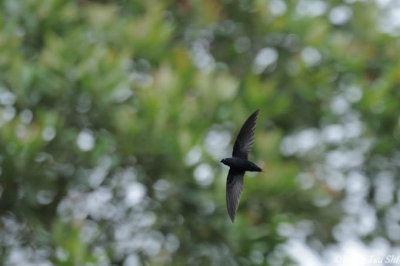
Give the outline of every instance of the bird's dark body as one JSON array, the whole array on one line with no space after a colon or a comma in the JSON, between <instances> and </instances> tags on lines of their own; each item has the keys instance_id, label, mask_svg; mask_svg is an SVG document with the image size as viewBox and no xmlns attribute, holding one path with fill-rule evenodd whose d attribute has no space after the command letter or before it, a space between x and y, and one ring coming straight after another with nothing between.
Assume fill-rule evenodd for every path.
<instances>
[{"instance_id":1,"label":"bird's dark body","mask_svg":"<svg viewBox=\"0 0 400 266\"><path fill-rule=\"evenodd\" d=\"M238 158L234 157L230 158L226 158L222 160L222 164L223 163L228 166L234 168L238 171L249 171L260 172L263 170L262 169L252 162L245 159Z\"/></svg>"},{"instance_id":2,"label":"bird's dark body","mask_svg":"<svg viewBox=\"0 0 400 266\"><path fill-rule=\"evenodd\" d=\"M243 178L246 171L262 172L262 169L252 162L248 160L248 155L254 143L254 136L256 125L257 116L259 111L257 110L245 121L235 141L233 148L232 157L221 160L221 162L230 167L227 179L226 188L226 200L228 213L233 223L234 222L237 209L239 204L239 200L243 189Z\"/></svg>"}]
</instances>

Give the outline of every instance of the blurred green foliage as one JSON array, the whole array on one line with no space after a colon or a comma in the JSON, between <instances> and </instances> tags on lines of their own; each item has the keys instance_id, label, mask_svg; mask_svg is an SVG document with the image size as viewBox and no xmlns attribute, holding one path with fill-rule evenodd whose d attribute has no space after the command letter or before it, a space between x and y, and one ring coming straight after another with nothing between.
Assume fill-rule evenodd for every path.
<instances>
[{"instance_id":1,"label":"blurred green foliage","mask_svg":"<svg viewBox=\"0 0 400 266\"><path fill-rule=\"evenodd\" d=\"M377 238L385 239L391 247L400 242L398 192L400 119L399 82L400 74L398 37L378 29L381 11L373 2L341 1L322 2L318 1L127 1L1 0L0 6L0 259L4 265L277 265L293 263L283 245L293 237L299 237L319 254L347 234L355 235L367 244ZM225 207L225 183L227 169L219 166L218 161L230 154L232 142L244 120L258 107L260 112L254 148L249 156L264 167L264 172L246 180L236 222L231 224ZM356 229L365 219L364 207L370 211L369 221L374 221L373 227L365 231Z\"/></svg>"}]
</instances>

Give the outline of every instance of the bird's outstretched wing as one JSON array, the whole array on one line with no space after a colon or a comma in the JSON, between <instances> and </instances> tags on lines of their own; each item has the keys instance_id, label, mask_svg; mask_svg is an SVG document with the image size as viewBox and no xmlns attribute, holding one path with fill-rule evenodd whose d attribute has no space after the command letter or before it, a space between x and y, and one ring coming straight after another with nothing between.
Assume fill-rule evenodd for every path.
<instances>
[{"instance_id":1,"label":"bird's outstretched wing","mask_svg":"<svg viewBox=\"0 0 400 266\"><path fill-rule=\"evenodd\" d=\"M253 145L254 141L254 135L256 126L256 122L259 110L256 110L246 121L243 125L236 139L233 149L233 154L232 152L233 157L238 157L243 159L247 159L249 151L250 151Z\"/></svg>"},{"instance_id":2,"label":"bird's outstretched wing","mask_svg":"<svg viewBox=\"0 0 400 266\"><path fill-rule=\"evenodd\" d=\"M239 204L239 200L243 189L243 181L244 171L239 170L231 167L228 174L226 188L226 200L228 213L233 223L235 219L235 215Z\"/></svg>"}]
</instances>

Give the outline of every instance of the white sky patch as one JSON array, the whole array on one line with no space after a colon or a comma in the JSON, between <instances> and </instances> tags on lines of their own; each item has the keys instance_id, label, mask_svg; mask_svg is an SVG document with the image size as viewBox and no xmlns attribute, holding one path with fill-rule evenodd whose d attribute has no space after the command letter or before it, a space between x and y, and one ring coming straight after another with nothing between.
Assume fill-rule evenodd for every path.
<instances>
[{"instance_id":1,"label":"white sky patch","mask_svg":"<svg viewBox=\"0 0 400 266\"><path fill-rule=\"evenodd\" d=\"M172 253L176 251L179 248L180 244L179 238L172 234L168 234L165 239L165 247L168 251Z\"/></svg>"},{"instance_id":2,"label":"white sky patch","mask_svg":"<svg viewBox=\"0 0 400 266\"><path fill-rule=\"evenodd\" d=\"M341 172L337 171L331 171L327 176L326 181L328 185L332 190L339 191L343 189L344 189L346 182L344 175Z\"/></svg>"},{"instance_id":3,"label":"white sky patch","mask_svg":"<svg viewBox=\"0 0 400 266\"><path fill-rule=\"evenodd\" d=\"M358 137L361 135L362 131L362 123L358 120L354 120L356 121L349 122L344 125L344 132L346 137L349 138L353 138Z\"/></svg>"},{"instance_id":4,"label":"white sky patch","mask_svg":"<svg viewBox=\"0 0 400 266\"><path fill-rule=\"evenodd\" d=\"M344 94L345 98L350 102L353 103L358 102L362 97L362 91L360 87L355 85L352 85L347 88Z\"/></svg>"},{"instance_id":5,"label":"white sky patch","mask_svg":"<svg viewBox=\"0 0 400 266\"><path fill-rule=\"evenodd\" d=\"M15 108L11 106L7 106L3 111L2 115L4 120L6 121L10 121L14 118L16 114L16 110Z\"/></svg>"},{"instance_id":6,"label":"white sky patch","mask_svg":"<svg viewBox=\"0 0 400 266\"><path fill-rule=\"evenodd\" d=\"M344 133L343 126L342 126L338 124L332 124L334 125L330 125L323 128L322 133L322 134L324 141L330 143L335 144L339 143L343 140L344 136Z\"/></svg>"},{"instance_id":7,"label":"white sky patch","mask_svg":"<svg viewBox=\"0 0 400 266\"><path fill-rule=\"evenodd\" d=\"M329 19L332 24L337 25L342 25L347 23L350 19L352 15L352 11L350 7L344 5L340 5L332 9L329 14Z\"/></svg>"},{"instance_id":8,"label":"white sky patch","mask_svg":"<svg viewBox=\"0 0 400 266\"><path fill-rule=\"evenodd\" d=\"M385 216L386 231L390 239L394 241L399 241L400 239L400 204L396 204L396 205L390 207Z\"/></svg>"},{"instance_id":9,"label":"white sky patch","mask_svg":"<svg viewBox=\"0 0 400 266\"><path fill-rule=\"evenodd\" d=\"M45 205L49 204L53 201L54 197L54 193L52 191L48 190L40 190L36 195L37 202L40 204Z\"/></svg>"},{"instance_id":10,"label":"white sky patch","mask_svg":"<svg viewBox=\"0 0 400 266\"><path fill-rule=\"evenodd\" d=\"M356 167L362 164L364 160L364 156L362 152L359 150L348 151L340 150L335 150L326 154L325 159L325 164L333 168L334 169L346 169L354 167Z\"/></svg>"},{"instance_id":11,"label":"white sky patch","mask_svg":"<svg viewBox=\"0 0 400 266\"><path fill-rule=\"evenodd\" d=\"M16 100L16 96L12 93L2 88L0 88L0 104L3 105L12 105L14 104Z\"/></svg>"},{"instance_id":12,"label":"white sky patch","mask_svg":"<svg viewBox=\"0 0 400 266\"><path fill-rule=\"evenodd\" d=\"M113 97L116 102L121 103L125 101L130 98L133 94L133 93L130 87L126 86L118 86L112 93L111 97Z\"/></svg>"},{"instance_id":13,"label":"white sky patch","mask_svg":"<svg viewBox=\"0 0 400 266\"><path fill-rule=\"evenodd\" d=\"M43 140L47 141L51 141L56 135L56 131L54 127L52 126L48 126L44 128L42 132L42 136Z\"/></svg>"},{"instance_id":14,"label":"white sky patch","mask_svg":"<svg viewBox=\"0 0 400 266\"><path fill-rule=\"evenodd\" d=\"M156 194L157 199L162 200L166 199L169 195L169 192L171 188L171 184L167 181L163 179L158 179L153 186L154 189Z\"/></svg>"},{"instance_id":15,"label":"white sky patch","mask_svg":"<svg viewBox=\"0 0 400 266\"><path fill-rule=\"evenodd\" d=\"M209 186L214 180L214 174L209 164L203 163L195 168L194 173L194 177L197 183L202 186Z\"/></svg>"},{"instance_id":16,"label":"white sky patch","mask_svg":"<svg viewBox=\"0 0 400 266\"><path fill-rule=\"evenodd\" d=\"M312 47L306 47L302 50L301 55L302 59L307 66L310 67L314 66L320 63L322 57L319 51L316 49Z\"/></svg>"},{"instance_id":17,"label":"white sky patch","mask_svg":"<svg viewBox=\"0 0 400 266\"><path fill-rule=\"evenodd\" d=\"M185 163L186 165L191 166L196 164L200 161L202 154L201 148L199 146L195 146L186 154L185 159Z\"/></svg>"},{"instance_id":18,"label":"white sky patch","mask_svg":"<svg viewBox=\"0 0 400 266\"><path fill-rule=\"evenodd\" d=\"M320 255L318 254L305 243L303 241L296 239L290 239L282 246L286 252L296 263L296 265L305 266L337 266L350 265L355 266L378 265L382 265L385 263L392 263L389 265L397 265L395 262L400 260L400 253L395 250L391 250L388 241L382 238L377 238L372 241L370 245L366 245L356 238L352 238L345 241L340 242L336 245L331 245Z\"/></svg>"},{"instance_id":19,"label":"white sky patch","mask_svg":"<svg viewBox=\"0 0 400 266\"><path fill-rule=\"evenodd\" d=\"M391 4L392 6L384 11L384 15L380 17L380 21L379 26L380 30L385 33L390 34L397 37L399 32L400 26L400 20L398 19L400 16L400 7L395 5L395 4ZM395 3L395 1L391 2Z\"/></svg>"},{"instance_id":20,"label":"white sky patch","mask_svg":"<svg viewBox=\"0 0 400 266\"><path fill-rule=\"evenodd\" d=\"M139 258L136 254L133 253L133 254L128 255L124 262L123 266L140 266L141 264Z\"/></svg>"},{"instance_id":21,"label":"white sky patch","mask_svg":"<svg viewBox=\"0 0 400 266\"><path fill-rule=\"evenodd\" d=\"M392 172L386 171L382 171L384 172L379 173L375 179L374 180L375 193L374 194L374 201L378 207L381 207L389 205L393 201L394 195L394 191L396 187L395 183L394 182L394 175Z\"/></svg>"},{"instance_id":22,"label":"white sky patch","mask_svg":"<svg viewBox=\"0 0 400 266\"><path fill-rule=\"evenodd\" d=\"M392 0L375 0L375 1L378 5L380 8L385 8L389 6L391 4Z\"/></svg>"},{"instance_id":23,"label":"white sky patch","mask_svg":"<svg viewBox=\"0 0 400 266\"><path fill-rule=\"evenodd\" d=\"M108 209L105 205L112 199L112 193L110 189L103 187L101 187L88 194L86 201L87 213L91 215L96 219L97 218L104 217L104 211Z\"/></svg>"},{"instance_id":24,"label":"white sky patch","mask_svg":"<svg viewBox=\"0 0 400 266\"><path fill-rule=\"evenodd\" d=\"M372 254L370 249L362 244L359 240L350 240L340 244L333 252L328 253L328 257L330 261L330 265L340 266L342 265L363 266L368 265L369 259L373 253Z\"/></svg>"},{"instance_id":25,"label":"white sky patch","mask_svg":"<svg viewBox=\"0 0 400 266\"><path fill-rule=\"evenodd\" d=\"M348 174L346 187L347 193L347 194L352 195L359 194L363 195L366 194L369 189L370 185L370 183L367 177L363 174L357 171L353 171Z\"/></svg>"},{"instance_id":26,"label":"white sky patch","mask_svg":"<svg viewBox=\"0 0 400 266\"><path fill-rule=\"evenodd\" d=\"M321 136L320 132L316 129L311 128L301 131L294 135L285 137L281 142L280 149L282 154L288 156L298 153L304 153L314 148L320 144Z\"/></svg>"},{"instance_id":27,"label":"white sky patch","mask_svg":"<svg viewBox=\"0 0 400 266\"><path fill-rule=\"evenodd\" d=\"M339 115L345 114L349 110L350 106L346 98L340 95L334 98L333 99L330 106L332 111L336 114Z\"/></svg>"},{"instance_id":28,"label":"white sky patch","mask_svg":"<svg viewBox=\"0 0 400 266\"><path fill-rule=\"evenodd\" d=\"M305 190L308 189L309 189L314 185L315 181L312 175L308 173L300 173L297 177L298 183L299 181L300 188Z\"/></svg>"},{"instance_id":29,"label":"white sky patch","mask_svg":"<svg viewBox=\"0 0 400 266\"><path fill-rule=\"evenodd\" d=\"M229 132L225 130L221 130L216 127L214 128L216 129L211 129L207 134L205 140L205 146L207 151L215 160L219 160L225 156L227 155L227 151L230 143L231 141L231 136Z\"/></svg>"},{"instance_id":30,"label":"white sky patch","mask_svg":"<svg viewBox=\"0 0 400 266\"><path fill-rule=\"evenodd\" d=\"M255 74L259 74L263 72L267 67L273 64L277 61L279 55L276 49L268 47L261 49L256 56L254 60L253 67L253 71Z\"/></svg>"},{"instance_id":31,"label":"white sky patch","mask_svg":"<svg viewBox=\"0 0 400 266\"><path fill-rule=\"evenodd\" d=\"M55 254L58 260L59 259L61 261L65 261L67 260L69 255L67 251L64 249L58 246L56 250Z\"/></svg>"},{"instance_id":32,"label":"white sky patch","mask_svg":"<svg viewBox=\"0 0 400 266\"><path fill-rule=\"evenodd\" d=\"M285 2L281 0L271 0L270 3L270 7L269 5L270 11L273 15L278 16L282 15L286 12L287 8L287 6Z\"/></svg>"},{"instance_id":33,"label":"white sky patch","mask_svg":"<svg viewBox=\"0 0 400 266\"><path fill-rule=\"evenodd\" d=\"M96 168L92 170L89 176L89 183L90 187L95 188L99 186L103 181L107 175L110 167L111 167L112 161L110 157L106 156L101 158L99 164Z\"/></svg>"},{"instance_id":34,"label":"white sky patch","mask_svg":"<svg viewBox=\"0 0 400 266\"><path fill-rule=\"evenodd\" d=\"M375 210L370 206L364 204L362 208L359 211L356 218L357 218L356 223L358 225L357 229L357 233L361 236L365 236L371 233L375 230L377 219Z\"/></svg>"},{"instance_id":35,"label":"white sky patch","mask_svg":"<svg viewBox=\"0 0 400 266\"><path fill-rule=\"evenodd\" d=\"M153 84L154 80L152 75L145 73L136 72L132 72L129 76L129 81L137 86L141 88L145 88L149 87ZM118 91L115 99L118 101L124 101L128 99L133 93L129 88L129 91L125 90L119 92Z\"/></svg>"},{"instance_id":36,"label":"white sky patch","mask_svg":"<svg viewBox=\"0 0 400 266\"><path fill-rule=\"evenodd\" d=\"M304 266L323 266L324 264L321 260L321 259L316 252L311 249L301 241L293 239L290 239L284 246L285 251L289 254L290 257L296 261L297 265Z\"/></svg>"},{"instance_id":37,"label":"white sky patch","mask_svg":"<svg viewBox=\"0 0 400 266\"><path fill-rule=\"evenodd\" d=\"M164 237L160 232L156 231L152 231L147 234L146 238L142 240L142 248L144 252L145 253L149 256L152 257L156 256L161 250L162 244L164 241Z\"/></svg>"},{"instance_id":38,"label":"white sky patch","mask_svg":"<svg viewBox=\"0 0 400 266\"><path fill-rule=\"evenodd\" d=\"M89 151L93 149L95 143L95 139L91 131L86 129L80 132L77 138L77 144L80 150L85 151Z\"/></svg>"},{"instance_id":39,"label":"white sky patch","mask_svg":"<svg viewBox=\"0 0 400 266\"><path fill-rule=\"evenodd\" d=\"M296 150L297 151L295 138L292 136L286 136L281 142L280 146L280 150L283 155L288 156L295 154Z\"/></svg>"},{"instance_id":40,"label":"white sky patch","mask_svg":"<svg viewBox=\"0 0 400 266\"><path fill-rule=\"evenodd\" d=\"M87 220L83 222L83 227L82 225L81 229L79 233L79 236L82 242L87 243L92 243L93 240L94 242L96 235L100 234L99 233L99 229L97 223L91 220ZM96 247L97 251L100 251L100 247ZM101 254L97 254L95 255L99 255Z\"/></svg>"},{"instance_id":41,"label":"white sky patch","mask_svg":"<svg viewBox=\"0 0 400 266\"><path fill-rule=\"evenodd\" d=\"M298 4L296 10L297 13L302 16L307 16L314 17L323 15L326 11L328 7L326 3L322 1L316 0L315 1L311 0L300 0Z\"/></svg>"},{"instance_id":42,"label":"white sky patch","mask_svg":"<svg viewBox=\"0 0 400 266\"><path fill-rule=\"evenodd\" d=\"M131 182L126 188L126 192L125 201L126 205L131 206L131 207L136 205L140 203L144 198L146 194L146 187L142 184L138 182Z\"/></svg>"},{"instance_id":43,"label":"white sky patch","mask_svg":"<svg viewBox=\"0 0 400 266\"><path fill-rule=\"evenodd\" d=\"M279 235L283 236L284 237L291 237L295 233L295 229L293 225L289 223L285 222L283 222L278 225L278 231Z\"/></svg>"},{"instance_id":44,"label":"white sky patch","mask_svg":"<svg viewBox=\"0 0 400 266\"><path fill-rule=\"evenodd\" d=\"M296 137L296 143L297 147L300 152L305 152L312 149L313 148L319 143L320 135L317 129L307 129L298 133Z\"/></svg>"},{"instance_id":45,"label":"white sky patch","mask_svg":"<svg viewBox=\"0 0 400 266\"><path fill-rule=\"evenodd\" d=\"M252 250L250 254L250 260L251 260L253 264L258 265L260 265L264 263L264 255L262 251L260 250Z\"/></svg>"},{"instance_id":46,"label":"white sky patch","mask_svg":"<svg viewBox=\"0 0 400 266\"><path fill-rule=\"evenodd\" d=\"M209 49L209 41L206 39L200 39L194 43L192 48L191 55L193 61L196 66L204 71L204 72L209 73L213 70L214 70L216 63L214 57L210 54Z\"/></svg>"}]
</instances>

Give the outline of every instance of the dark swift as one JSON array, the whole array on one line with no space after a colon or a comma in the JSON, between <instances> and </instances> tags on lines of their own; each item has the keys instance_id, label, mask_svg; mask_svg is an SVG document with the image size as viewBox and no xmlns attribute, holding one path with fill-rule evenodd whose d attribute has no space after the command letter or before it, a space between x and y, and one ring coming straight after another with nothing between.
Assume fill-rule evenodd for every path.
<instances>
[{"instance_id":1,"label":"dark swift","mask_svg":"<svg viewBox=\"0 0 400 266\"><path fill-rule=\"evenodd\" d=\"M262 172L262 169L252 162L248 160L248 154L252 147L254 142L254 135L256 126L256 122L259 110L257 110L249 117L243 125L236 139L233 149L232 157L223 159L220 161L224 164L230 167L227 179L226 188L226 200L228 213L233 223L234 222L237 209L239 204L239 200L243 189L243 178L246 171Z\"/></svg>"}]
</instances>

